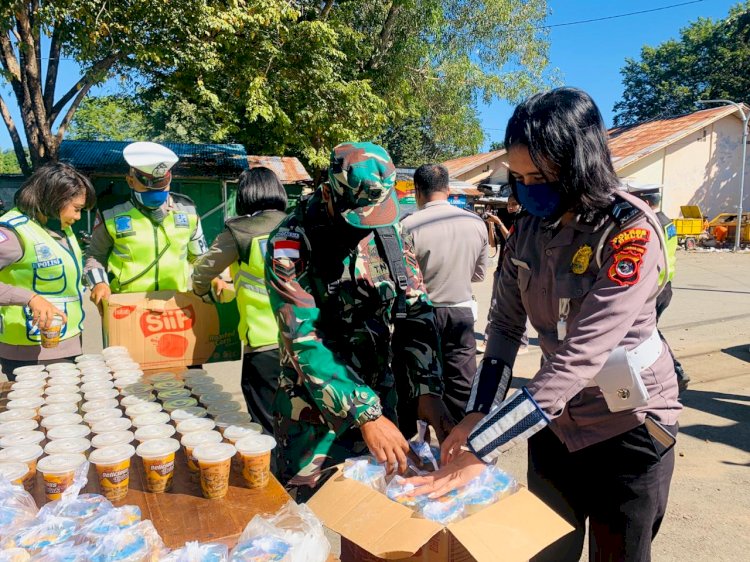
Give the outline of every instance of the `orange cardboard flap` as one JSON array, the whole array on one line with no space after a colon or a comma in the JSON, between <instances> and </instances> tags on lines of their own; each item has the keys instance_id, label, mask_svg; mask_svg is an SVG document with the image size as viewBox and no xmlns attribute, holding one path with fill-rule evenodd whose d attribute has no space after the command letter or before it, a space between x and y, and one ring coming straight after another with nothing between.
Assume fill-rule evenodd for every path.
<instances>
[{"instance_id":1,"label":"orange cardboard flap","mask_svg":"<svg viewBox=\"0 0 750 562\"><path fill-rule=\"evenodd\" d=\"M414 511L389 499L384 495L358 482L344 478L339 470L312 498L307 504L327 527L354 542L369 552L381 558L390 559L404 558L413 554L431 539L434 535L442 530L442 526L431 521L415 517Z\"/></svg>"},{"instance_id":2,"label":"orange cardboard flap","mask_svg":"<svg viewBox=\"0 0 750 562\"><path fill-rule=\"evenodd\" d=\"M448 529L469 552L480 562L502 560L511 562L528 560L546 546L573 530L573 527L559 516L550 508L525 488L520 488L517 492L469 517L448 525Z\"/></svg>"}]
</instances>

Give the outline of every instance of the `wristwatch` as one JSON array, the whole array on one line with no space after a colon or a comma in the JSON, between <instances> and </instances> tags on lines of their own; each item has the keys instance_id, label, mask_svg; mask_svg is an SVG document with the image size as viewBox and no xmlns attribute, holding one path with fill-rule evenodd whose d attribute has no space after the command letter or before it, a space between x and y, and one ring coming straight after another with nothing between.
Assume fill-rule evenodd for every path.
<instances>
[{"instance_id":1,"label":"wristwatch","mask_svg":"<svg viewBox=\"0 0 750 562\"><path fill-rule=\"evenodd\" d=\"M359 426L370 421L374 421L383 415L382 407L379 401L372 405L359 415L357 422Z\"/></svg>"}]
</instances>

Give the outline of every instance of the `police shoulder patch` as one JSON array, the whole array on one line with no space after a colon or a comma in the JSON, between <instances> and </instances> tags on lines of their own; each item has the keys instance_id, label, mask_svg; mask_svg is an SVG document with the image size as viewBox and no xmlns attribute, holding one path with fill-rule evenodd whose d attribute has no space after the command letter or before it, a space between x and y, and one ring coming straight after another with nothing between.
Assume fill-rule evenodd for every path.
<instances>
[{"instance_id":1,"label":"police shoulder patch","mask_svg":"<svg viewBox=\"0 0 750 562\"><path fill-rule=\"evenodd\" d=\"M177 212L173 214L173 218L175 226L179 228L189 228L189 222L188 217L186 213Z\"/></svg>"},{"instance_id":2,"label":"police shoulder patch","mask_svg":"<svg viewBox=\"0 0 750 562\"><path fill-rule=\"evenodd\" d=\"M650 240L650 231L645 228L630 228L623 231L614 236L610 242L610 244L615 251L619 250L626 246L633 244L644 246Z\"/></svg>"},{"instance_id":3,"label":"police shoulder patch","mask_svg":"<svg viewBox=\"0 0 750 562\"><path fill-rule=\"evenodd\" d=\"M639 269L641 264L642 256L633 252L623 251L615 254L613 263L608 272L608 278L612 281L621 286L630 286L634 285L639 281L640 273Z\"/></svg>"}]
</instances>

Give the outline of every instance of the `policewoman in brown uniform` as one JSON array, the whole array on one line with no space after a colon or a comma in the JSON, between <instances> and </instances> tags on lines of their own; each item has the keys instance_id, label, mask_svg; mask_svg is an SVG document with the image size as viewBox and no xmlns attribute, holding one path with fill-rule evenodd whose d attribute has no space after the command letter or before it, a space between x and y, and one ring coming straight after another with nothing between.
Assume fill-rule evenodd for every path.
<instances>
[{"instance_id":1,"label":"policewoman in brown uniform","mask_svg":"<svg viewBox=\"0 0 750 562\"><path fill-rule=\"evenodd\" d=\"M582 551L587 519L589 523L589 554L591 560L649 561L651 544L663 519L674 465L673 443L681 407L671 357L657 335L655 306L659 274L665 267L662 230L647 205L620 189L607 146L607 135L598 108L586 93L568 87L533 96L515 109L505 136L512 189L525 212L509 239L497 288L498 301L491 314L487 351L474 383L465 418L442 444L444 467L430 477L412 479L426 493L440 495L468 481L520 440L528 439L528 488L575 526L575 530L540 553L535 560L579 560ZM539 334L543 363L530 382L506 399L513 366L527 317Z\"/></svg>"}]
</instances>

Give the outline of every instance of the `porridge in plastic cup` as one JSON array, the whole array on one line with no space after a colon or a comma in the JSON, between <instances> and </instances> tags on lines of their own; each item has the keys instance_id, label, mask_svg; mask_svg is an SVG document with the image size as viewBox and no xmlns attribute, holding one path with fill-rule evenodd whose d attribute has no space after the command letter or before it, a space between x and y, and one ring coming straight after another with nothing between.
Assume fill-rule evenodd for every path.
<instances>
[{"instance_id":1,"label":"porridge in plastic cup","mask_svg":"<svg viewBox=\"0 0 750 562\"><path fill-rule=\"evenodd\" d=\"M98 434L93 437L91 441L92 445L95 449L123 444L131 444L135 437L132 431L123 430L121 431L115 431Z\"/></svg>"},{"instance_id":2,"label":"porridge in plastic cup","mask_svg":"<svg viewBox=\"0 0 750 562\"><path fill-rule=\"evenodd\" d=\"M104 419L102 419L91 424L91 429L93 433L98 435L100 434L119 431L126 431L131 429L132 424L131 420L125 417L114 416Z\"/></svg>"},{"instance_id":3,"label":"porridge in plastic cup","mask_svg":"<svg viewBox=\"0 0 750 562\"><path fill-rule=\"evenodd\" d=\"M180 441L184 449L188 468L194 480L198 476L200 469L193 454L194 448L201 445L221 443L222 437L220 433L216 431L199 431L184 435Z\"/></svg>"},{"instance_id":4,"label":"porridge in plastic cup","mask_svg":"<svg viewBox=\"0 0 750 562\"><path fill-rule=\"evenodd\" d=\"M149 493L162 493L170 490L172 485L175 465L175 452L181 447L176 439L166 438L168 439L156 439L145 441L138 446L136 453L142 460L146 478L146 488Z\"/></svg>"},{"instance_id":5,"label":"porridge in plastic cup","mask_svg":"<svg viewBox=\"0 0 750 562\"><path fill-rule=\"evenodd\" d=\"M28 419L29 420L34 420L38 418L38 414L35 410L29 409L22 409L18 408L20 409L8 410L0 413L0 423L3 423L11 421L16 421Z\"/></svg>"},{"instance_id":6,"label":"porridge in plastic cup","mask_svg":"<svg viewBox=\"0 0 750 562\"><path fill-rule=\"evenodd\" d=\"M235 445L238 440L249 436L262 434L263 430L260 424L250 422L242 425L232 425L224 429L223 436L227 441L233 445ZM232 468L240 472L242 471L242 465L240 455L235 455L232 460Z\"/></svg>"},{"instance_id":7,"label":"porridge in plastic cup","mask_svg":"<svg viewBox=\"0 0 750 562\"><path fill-rule=\"evenodd\" d=\"M242 474L246 487L251 488L261 488L266 486L270 479L270 463L271 451L276 447L276 441L273 437L266 435L254 435L237 440L235 445L239 453L242 467Z\"/></svg>"},{"instance_id":8,"label":"porridge in plastic cup","mask_svg":"<svg viewBox=\"0 0 750 562\"><path fill-rule=\"evenodd\" d=\"M103 421L122 417L122 411L116 407L114 408L108 408L89 412L84 415L84 421L91 426Z\"/></svg>"},{"instance_id":9,"label":"porridge in plastic cup","mask_svg":"<svg viewBox=\"0 0 750 562\"><path fill-rule=\"evenodd\" d=\"M166 424L153 424L151 425L146 425L138 428L135 432L135 439L141 442L153 439L163 439L172 437L175 433L175 429L174 426Z\"/></svg>"},{"instance_id":10,"label":"porridge in plastic cup","mask_svg":"<svg viewBox=\"0 0 750 562\"><path fill-rule=\"evenodd\" d=\"M58 426L48 429L47 434L47 439L51 441L54 440L76 438L86 438L90 435L91 429L86 425L80 424L78 425L66 425Z\"/></svg>"},{"instance_id":11,"label":"porridge in plastic cup","mask_svg":"<svg viewBox=\"0 0 750 562\"><path fill-rule=\"evenodd\" d=\"M38 422L32 419L23 419L21 420L9 421L0 423L0 437L20 433L37 430L38 426Z\"/></svg>"},{"instance_id":12,"label":"porridge in plastic cup","mask_svg":"<svg viewBox=\"0 0 750 562\"><path fill-rule=\"evenodd\" d=\"M40 445L45 440L45 436L43 432L34 430L36 431L29 431L22 433L6 435L7 436L0 437L0 447L4 448L22 445Z\"/></svg>"},{"instance_id":13,"label":"porridge in plastic cup","mask_svg":"<svg viewBox=\"0 0 750 562\"><path fill-rule=\"evenodd\" d=\"M62 454L79 454L86 455L91 447L90 440L85 438L70 438L66 439L61 439L48 442L44 449L44 452L49 455Z\"/></svg>"},{"instance_id":14,"label":"porridge in plastic cup","mask_svg":"<svg viewBox=\"0 0 750 562\"><path fill-rule=\"evenodd\" d=\"M226 412L215 417L217 427L222 434L226 428L232 425L236 425L245 426L253 422L251 415L246 412L232 411L234 412Z\"/></svg>"},{"instance_id":15,"label":"porridge in plastic cup","mask_svg":"<svg viewBox=\"0 0 750 562\"><path fill-rule=\"evenodd\" d=\"M200 431L210 431L214 429L215 425L214 420L207 418L190 418L177 422L176 430L183 436L189 433L192 433Z\"/></svg>"},{"instance_id":16,"label":"porridge in plastic cup","mask_svg":"<svg viewBox=\"0 0 750 562\"><path fill-rule=\"evenodd\" d=\"M132 420L133 425L138 428L150 425L163 424L169 423L171 419L169 414L165 412L154 412L135 416Z\"/></svg>"},{"instance_id":17,"label":"porridge in plastic cup","mask_svg":"<svg viewBox=\"0 0 750 562\"><path fill-rule=\"evenodd\" d=\"M225 497L228 491L231 468L231 460L236 453L235 446L225 443L215 443L196 446L193 451L200 471L200 483L204 497L208 499L219 499Z\"/></svg>"},{"instance_id":18,"label":"porridge in plastic cup","mask_svg":"<svg viewBox=\"0 0 750 562\"><path fill-rule=\"evenodd\" d=\"M95 465L99 479L100 490L103 496L112 502L116 502L124 499L128 493L131 459L135 452L135 448L129 444L121 444L95 449L89 457L89 461Z\"/></svg>"},{"instance_id":19,"label":"porridge in plastic cup","mask_svg":"<svg viewBox=\"0 0 750 562\"><path fill-rule=\"evenodd\" d=\"M157 413L162 411L162 407L160 404L153 402L142 403L136 404L132 406L128 406L125 411L125 414L132 419L145 414Z\"/></svg>"},{"instance_id":20,"label":"porridge in plastic cup","mask_svg":"<svg viewBox=\"0 0 750 562\"><path fill-rule=\"evenodd\" d=\"M205 418L208 414L206 409L198 406L193 406L191 407L178 408L172 411L170 415L173 421L177 423L191 419Z\"/></svg>"},{"instance_id":21,"label":"porridge in plastic cup","mask_svg":"<svg viewBox=\"0 0 750 562\"><path fill-rule=\"evenodd\" d=\"M18 462L0 462L0 474L13 484L18 485L23 485L24 476L28 473L28 468L26 464Z\"/></svg>"},{"instance_id":22,"label":"porridge in plastic cup","mask_svg":"<svg viewBox=\"0 0 750 562\"><path fill-rule=\"evenodd\" d=\"M61 332L65 322L62 316L58 314L55 314L52 319L49 325L44 329L39 330L41 338L41 346L44 348L54 348L58 346L60 341Z\"/></svg>"},{"instance_id":23,"label":"porridge in plastic cup","mask_svg":"<svg viewBox=\"0 0 750 562\"><path fill-rule=\"evenodd\" d=\"M45 494L48 500L52 501L60 499L62 493L73 484L75 473L79 466L86 461L86 457L82 454L53 454L43 458L38 462L37 467L38 471L42 473L45 487Z\"/></svg>"},{"instance_id":24,"label":"porridge in plastic cup","mask_svg":"<svg viewBox=\"0 0 750 562\"><path fill-rule=\"evenodd\" d=\"M6 448L0 451L0 462L23 463L26 467L26 471L22 479L22 483L25 489L30 492L34 489L36 479L37 465L38 459L44 454L41 445L31 445L19 445Z\"/></svg>"}]
</instances>

